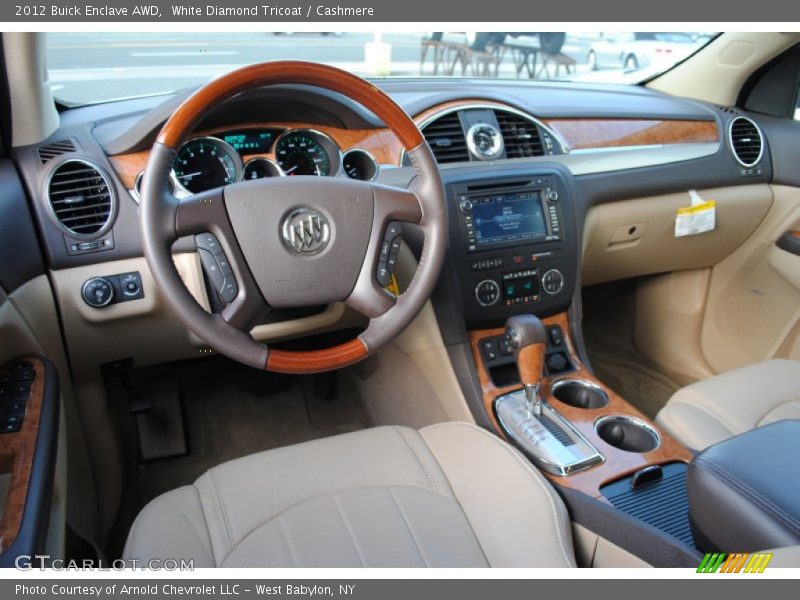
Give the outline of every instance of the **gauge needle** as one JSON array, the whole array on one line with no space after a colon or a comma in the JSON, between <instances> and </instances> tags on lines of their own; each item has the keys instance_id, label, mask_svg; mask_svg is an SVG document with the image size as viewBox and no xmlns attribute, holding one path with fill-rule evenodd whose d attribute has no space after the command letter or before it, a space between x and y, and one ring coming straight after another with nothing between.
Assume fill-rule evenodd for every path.
<instances>
[{"instance_id":1,"label":"gauge needle","mask_svg":"<svg viewBox=\"0 0 800 600\"><path fill-rule=\"evenodd\" d=\"M181 175L177 178L182 179L190 179L198 175L202 175L202 171L197 171L197 172Z\"/></svg>"},{"instance_id":2,"label":"gauge needle","mask_svg":"<svg viewBox=\"0 0 800 600\"><path fill-rule=\"evenodd\" d=\"M285 171L285 175L289 175L298 168L298 164L293 167Z\"/></svg>"}]
</instances>

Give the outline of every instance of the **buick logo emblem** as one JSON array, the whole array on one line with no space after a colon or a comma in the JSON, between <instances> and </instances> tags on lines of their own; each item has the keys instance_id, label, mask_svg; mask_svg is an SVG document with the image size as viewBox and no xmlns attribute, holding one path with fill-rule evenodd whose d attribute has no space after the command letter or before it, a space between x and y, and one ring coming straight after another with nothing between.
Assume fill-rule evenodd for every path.
<instances>
[{"instance_id":1,"label":"buick logo emblem","mask_svg":"<svg viewBox=\"0 0 800 600\"><path fill-rule=\"evenodd\" d=\"M330 236L330 227L326 218L318 211L308 208L300 208L293 211L285 218L282 228L283 239L287 247L297 253L309 255L319 253L327 246Z\"/></svg>"}]
</instances>

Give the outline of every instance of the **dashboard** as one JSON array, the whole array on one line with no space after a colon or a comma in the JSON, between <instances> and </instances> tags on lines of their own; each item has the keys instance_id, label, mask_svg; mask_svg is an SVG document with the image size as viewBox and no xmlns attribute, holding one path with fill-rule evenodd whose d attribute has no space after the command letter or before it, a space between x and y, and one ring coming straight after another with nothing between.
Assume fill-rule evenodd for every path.
<instances>
[{"instance_id":1,"label":"dashboard","mask_svg":"<svg viewBox=\"0 0 800 600\"><path fill-rule=\"evenodd\" d=\"M773 161L767 141L754 162L735 157L730 140L736 122L749 137L763 121L758 116L686 100L635 87L450 79L377 82L416 122L437 158L448 197L449 252L433 302L445 345L466 344L468 328L499 326L512 313L554 314L574 305L588 264L601 266L602 273L638 275L654 265L652 254L639 252L629 226L651 220L660 194L771 182ZM74 355L74 369L91 371L101 362L131 357L145 364L196 356L203 343L189 335L164 308L142 252L137 191L158 131L187 94L144 98L67 110L62 115L61 127L44 143L14 149L14 159L31 195L31 206L64 317L67 342L82 350ZM346 177L406 188L415 177L398 138L373 116L345 96L298 86L275 86L237 96L207 116L177 152L171 180L177 196L268 177ZM340 304L274 312L253 331L254 338L270 342L363 326L363 318ZM200 304L212 313L225 309L225 298L207 270L196 238L183 238L172 247L177 267ZM615 251L598 238L592 256L583 254L597 226L590 218L599 207L641 197L642 217L626 211L613 212L601 224ZM686 263L686 245L648 234L646 242L665 247L656 264L664 272ZM411 227L403 233L406 268L422 248ZM690 254L695 263L726 251L709 235L702 250ZM674 222L675 207L663 205L657 219ZM720 205L720 220L745 223L747 218L729 217Z\"/></svg>"}]
</instances>

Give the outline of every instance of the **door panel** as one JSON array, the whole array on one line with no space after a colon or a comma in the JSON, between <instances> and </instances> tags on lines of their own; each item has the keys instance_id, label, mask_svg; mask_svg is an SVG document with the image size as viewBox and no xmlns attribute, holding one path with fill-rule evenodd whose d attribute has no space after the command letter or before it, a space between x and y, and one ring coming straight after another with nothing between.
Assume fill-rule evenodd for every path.
<instances>
[{"instance_id":1,"label":"door panel","mask_svg":"<svg viewBox=\"0 0 800 600\"><path fill-rule=\"evenodd\" d=\"M798 322L800 318L800 258L775 244L785 233L800 230L800 189L786 186L773 186L774 202L768 216L750 239L731 255L713 268L701 340L703 353L714 370L719 372L778 356L800 360L798 348Z\"/></svg>"},{"instance_id":2,"label":"door panel","mask_svg":"<svg viewBox=\"0 0 800 600\"><path fill-rule=\"evenodd\" d=\"M69 487L76 491L74 510L76 516L70 519L74 529L82 532L91 531L93 510L93 486L84 475L90 472L88 461L72 399L68 365L60 332L55 300L50 283L44 272L44 265L36 232L25 194L13 163L0 158L0 366L20 356L33 355L47 357L52 363L53 375L49 376L48 390L52 390L53 382L60 380L61 408L55 428L59 437L50 444L56 446L55 475L52 482L44 482L45 487L52 484L50 514L46 548L36 548L57 556L63 555L67 508L67 462L65 421L75 434L69 436L70 460ZM0 454L12 452L12 442L0 434ZM41 481L38 477L34 479L37 489ZM90 497L80 490L90 490Z\"/></svg>"}]
</instances>

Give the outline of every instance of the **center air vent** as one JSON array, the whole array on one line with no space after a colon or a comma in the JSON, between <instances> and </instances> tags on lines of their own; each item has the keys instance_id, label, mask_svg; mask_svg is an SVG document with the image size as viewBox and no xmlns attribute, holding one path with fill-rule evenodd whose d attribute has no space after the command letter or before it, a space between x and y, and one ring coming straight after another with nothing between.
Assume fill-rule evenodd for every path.
<instances>
[{"instance_id":1,"label":"center air vent","mask_svg":"<svg viewBox=\"0 0 800 600\"><path fill-rule=\"evenodd\" d=\"M546 152L537 125L533 122L520 115L511 112L500 110L494 110L503 137L506 154L508 158L519 158L543 156Z\"/></svg>"},{"instance_id":2,"label":"center air vent","mask_svg":"<svg viewBox=\"0 0 800 600\"><path fill-rule=\"evenodd\" d=\"M94 164L81 160L67 160L57 166L51 173L47 191L53 215L59 224L70 234L79 238L98 237L109 229L114 212L114 196L108 179Z\"/></svg>"},{"instance_id":3,"label":"center air vent","mask_svg":"<svg viewBox=\"0 0 800 600\"><path fill-rule=\"evenodd\" d=\"M761 132L756 124L748 118L744 117L737 117L731 121L729 128L729 139L732 150L738 162L745 167L751 167L757 164L761 159L763 152L763 140Z\"/></svg>"},{"instance_id":4,"label":"center air vent","mask_svg":"<svg viewBox=\"0 0 800 600\"><path fill-rule=\"evenodd\" d=\"M466 161L470 160L465 136L459 116L457 112L452 112L442 116L428 124L422 130L423 135L430 146L436 158L437 162L441 164Z\"/></svg>"}]
</instances>

